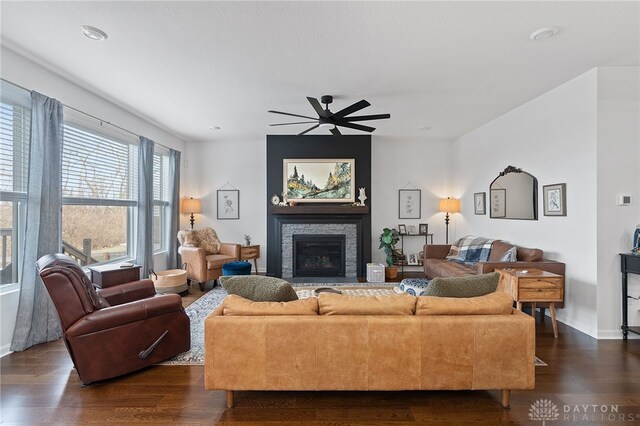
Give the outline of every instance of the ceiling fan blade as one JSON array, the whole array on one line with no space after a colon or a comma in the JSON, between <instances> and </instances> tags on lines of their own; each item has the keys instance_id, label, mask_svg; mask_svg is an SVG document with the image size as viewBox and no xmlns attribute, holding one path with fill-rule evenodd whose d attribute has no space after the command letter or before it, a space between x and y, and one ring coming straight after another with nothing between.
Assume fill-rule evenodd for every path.
<instances>
[{"instance_id":1,"label":"ceiling fan blade","mask_svg":"<svg viewBox=\"0 0 640 426\"><path fill-rule=\"evenodd\" d=\"M301 115L283 112L272 110L267 111L270 113L273 113L285 115L298 117L305 118L313 120L315 120L318 118L316 117L312 117Z\"/></svg>"},{"instance_id":2,"label":"ceiling fan blade","mask_svg":"<svg viewBox=\"0 0 640 426\"><path fill-rule=\"evenodd\" d=\"M345 127L368 132L372 132L376 129L375 128L367 126L360 125L358 124L346 122L340 122L335 124L338 126Z\"/></svg>"},{"instance_id":3,"label":"ceiling fan blade","mask_svg":"<svg viewBox=\"0 0 640 426\"><path fill-rule=\"evenodd\" d=\"M360 110L369 106L370 106L370 103L365 100L361 100L333 114L333 117L339 119L344 117L350 114Z\"/></svg>"},{"instance_id":4,"label":"ceiling fan blade","mask_svg":"<svg viewBox=\"0 0 640 426\"><path fill-rule=\"evenodd\" d=\"M336 127L335 127L330 130L334 137L335 136L340 136L342 135L338 128Z\"/></svg>"},{"instance_id":5,"label":"ceiling fan blade","mask_svg":"<svg viewBox=\"0 0 640 426\"><path fill-rule=\"evenodd\" d=\"M342 119L342 120L350 122L355 121L366 121L371 120L386 119L390 118L390 114L375 114L377 115L356 116L346 117Z\"/></svg>"},{"instance_id":6,"label":"ceiling fan blade","mask_svg":"<svg viewBox=\"0 0 640 426\"><path fill-rule=\"evenodd\" d=\"M323 118L327 118L328 116L327 112L324 110L319 102L316 98L308 97L307 98L308 100L312 106L319 116Z\"/></svg>"},{"instance_id":7,"label":"ceiling fan blade","mask_svg":"<svg viewBox=\"0 0 640 426\"><path fill-rule=\"evenodd\" d=\"M271 124L268 126L282 126L287 125L302 124L317 123L317 119L313 121L296 122L284 123Z\"/></svg>"},{"instance_id":8,"label":"ceiling fan blade","mask_svg":"<svg viewBox=\"0 0 640 426\"><path fill-rule=\"evenodd\" d=\"M303 135L316 128L319 127L319 124L317 124L300 133L297 135L299 136Z\"/></svg>"}]
</instances>

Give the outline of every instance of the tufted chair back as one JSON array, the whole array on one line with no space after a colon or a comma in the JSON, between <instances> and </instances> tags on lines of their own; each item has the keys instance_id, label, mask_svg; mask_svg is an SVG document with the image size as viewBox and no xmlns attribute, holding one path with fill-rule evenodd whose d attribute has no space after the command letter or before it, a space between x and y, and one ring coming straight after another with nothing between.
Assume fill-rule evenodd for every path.
<instances>
[{"instance_id":1,"label":"tufted chair back","mask_svg":"<svg viewBox=\"0 0 640 426\"><path fill-rule=\"evenodd\" d=\"M91 282L78 264L69 257L63 254L58 253L44 256L37 261L37 269L50 296L57 310L64 332L80 318L86 315L109 305L96 292Z\"/></svg>"}]
</instances>

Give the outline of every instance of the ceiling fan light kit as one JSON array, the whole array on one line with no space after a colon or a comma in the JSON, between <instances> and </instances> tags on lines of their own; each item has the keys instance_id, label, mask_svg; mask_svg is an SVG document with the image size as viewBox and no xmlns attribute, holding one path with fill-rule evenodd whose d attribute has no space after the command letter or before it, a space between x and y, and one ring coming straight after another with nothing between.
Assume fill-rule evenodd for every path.
<instances>
[{"instance_id":1,"label":"ceiling fan light kit","mask_svg":"<svg viewBox=\"0 0 640 426\"><path fill-rule=\"evenodd\" d=\"M272 124L269 126L278 126L298 124L315 124L297 135L303 135L317 128L330 130L334 136L340 136L341 133L337 127L344 127L369 132L373 132L375 128L355 123L357 121L365 121L391 118L389 114L382 114L359 116L348 116L371 105L365 100L359 101L335 113L329 111L329 106L333 101L333 96L329 95L325 95L321 97L320 102L315 98L311 97L306 97L318 116L318 118L313 117L272 110L267 112L278 114L308 119L314 121L301 121L297 122ZM325 104L324 110L321 103Z\"/></svg>"}]
</instances>

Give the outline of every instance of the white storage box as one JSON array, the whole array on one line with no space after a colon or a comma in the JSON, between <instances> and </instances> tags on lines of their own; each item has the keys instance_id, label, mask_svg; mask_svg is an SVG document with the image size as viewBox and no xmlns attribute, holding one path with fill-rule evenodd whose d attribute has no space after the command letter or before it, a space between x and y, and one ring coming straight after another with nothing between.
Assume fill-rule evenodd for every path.
<instances>
[{"instance_id":1,"label":"white storage box","mask_svg":"<svg viewBox=\"0 0 640 426\"><path fill-rule=\"evenodd\" d=\"M367 263L367 282L372 283L385 283L385 265L378 263Z\"/></svg>"}]
</instances>

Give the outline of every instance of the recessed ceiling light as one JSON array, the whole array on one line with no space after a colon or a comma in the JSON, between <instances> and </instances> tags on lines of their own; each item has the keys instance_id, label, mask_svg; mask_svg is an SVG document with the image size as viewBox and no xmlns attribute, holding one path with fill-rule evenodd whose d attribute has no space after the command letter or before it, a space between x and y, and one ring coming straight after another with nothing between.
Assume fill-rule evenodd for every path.
<instances>
[{"instance_id":1,"label":"recessed ceiling light","mask_svg":"<svg viewBox=\"0 0 640 426\"><path fill-rule=\"evenodd\" d=\"M83 25L80 27L83 34L87 37L93 40L100 41L107 40L108 36L105 32L97 28L91 26L85 25Z\"/></svg>"},{"instance_id":2,"label":"recessed ceiling light","mask_svg":"<svg viewBox=\"0 0 640 426\"><path fill-rule=\"evenodd\" d=\"M218 126L212 126L208 128L210 129L208 130L212 131L216 131L222 129Z\"/></svg>"},{"instance_id":3,"label":"recessed ceiling light","mask_svg":"<svg viewBox=\"0 0 640 426\"><path fill-rule=\"evenodd\" d=\"M547 27L543 27L536 30L532 32L529 36L530 40L540 40L547 39L557 34L560 28L556 26L549 26Z\"/></svg>"}]
</instances>

